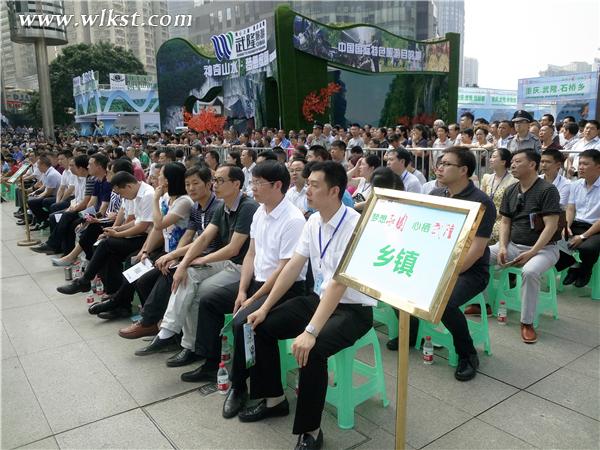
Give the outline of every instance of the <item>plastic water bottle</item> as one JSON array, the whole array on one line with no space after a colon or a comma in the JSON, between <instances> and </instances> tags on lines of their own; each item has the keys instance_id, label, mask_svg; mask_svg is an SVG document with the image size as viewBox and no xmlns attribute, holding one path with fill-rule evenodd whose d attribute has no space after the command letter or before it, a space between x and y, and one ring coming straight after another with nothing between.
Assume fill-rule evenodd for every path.
<instances>
[{"instance_id":1,"label":"plastic water bottle","mask_svg":"<svg viewBox=\"0 0 600 450\"><path fill-rule=\"evenodd\" d=\"M82 274L81 266L80 263L76 263L73 269L73 273L72 277L74 281L75 280L81 278Z\"/></svg>"},{"instance_id":2,"label":"plastic water bottle","mask_svg":"<svg viewBox=\"0 0 600 450\"><path fill-rule=\"evenodd\" d=\"M87 304L93 304L95 300L94 297L93 291L90 290L87 294L86 299Z\"/></svg>"},{"instance_id":3,"label":"plastic water bottle","mask_svg":"<svg viewBox=\"0 0 600 450\"><path fill-rule=\"evenodd\" d=\"M221 357L221 361L227 363L231 362L231 349L227 336L222 336Z\"/></svg>"},{"instance_id":4,"label":"plastic water bottle","mask_svg":"<svg viewBox=\"0 0 600 450\"><path fill-rule=\"evenodd\" d=\"M423 362L428 365L433 364L434 352L433 345L431 340L431 336L427 336L426 335L425 340L423 347Z\"/></svg>"},{"instance_id":5,"label":"plastic water bottle","mask_svg":"<svg viewBox=\"0 0 600 450\"><path fill-rule=\"evenodd\" d=\"M102 280L98 277L97 281L96 282L96 293L98 296L102 296L104 293L104 288Z\"/></svg>"},{"instance_id":6,"label":"plastic water bottle","mask_svg":"<svg viewBox=\"0 0 600 450\"><path fill-rule=\"evenodd\" d=\"M227 370L223 361L219 362L219 369L217 373L217 384L218 392L223 395L227 394L230 388L229 374Z\"/></svg>"},{"instance_id":7,"label":"plastic water bottle","mask_svg":"<svg viewBox=\"0 0 600 450\"><path fill-rule=\"evenodd\" d=\"M97 275L91 282L91 291L95 294L97 291L96 286L97 288L97 282L99 279Z\"/></svg>"},{"instance_id":8,"label":"plastic water bottle","mask_svg":"<svg viewBox=\"0 0 600 450\"><path fill-rule=\"evenodd\" d=\"M505 301L501 301L498 308L497 315L497 319L499 324L502 325L506 325L507 323L507 309Z\"/></svg>"},{"instance_id":9,"label":"plastic water bottle","mask_svg":"<svg viewBox=\"0 0 600 450\"><path fill-rule=\"evenodd\" d=\"M296 396L298 396L299 392L299 375L300 377L299 370L294 374L293 383L293 385Z\"/></svg>"}]
</instances>

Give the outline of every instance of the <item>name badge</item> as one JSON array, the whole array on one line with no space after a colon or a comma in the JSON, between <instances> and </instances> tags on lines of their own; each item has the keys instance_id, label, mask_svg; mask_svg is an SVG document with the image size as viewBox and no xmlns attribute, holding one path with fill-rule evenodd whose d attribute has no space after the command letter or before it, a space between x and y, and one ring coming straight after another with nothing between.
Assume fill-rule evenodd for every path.
<instances>
[{"instance_id":1,"label":"name badge","mask_svg":"<svg viewBox=\"0 0 600 450\"><path fill-rule=\"evenodd\" d=\"M322 286L324 280L322 271L320 269L315 273L314 286L313 290L317 295L321 296Z\"/></svg>"}]
</instances>

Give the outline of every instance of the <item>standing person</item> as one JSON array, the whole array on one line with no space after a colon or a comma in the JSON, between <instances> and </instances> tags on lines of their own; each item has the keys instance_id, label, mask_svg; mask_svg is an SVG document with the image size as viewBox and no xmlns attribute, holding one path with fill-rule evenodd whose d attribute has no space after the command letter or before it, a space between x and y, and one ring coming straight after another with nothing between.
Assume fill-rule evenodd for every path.
<instances>
[{"instance_id":1,"label":"standing person","mask_svg":"<svg viewBox=\"0 0 600 450\"><path fill-rule=\"evenodd\" d=\"M252 176L252 172L256 164L257 154L256 150L250 148L246 148L242 150L241 157L242 170L244 175L244 183L243 187L242 192L251 197L252 197L251 180Z\"/></svg>"},{"instance_id":2,"label":"standing person","mask_svg":"<svg viewBox=\"0 0 600 450\"><path fill-rule=\"evenodd\" d=\"M514 113L512 120L516 132L514 136L510 141L508 145L508 150L514 153L520 150L532 149L539 154L541 145L538 137L530 132L530 123L533 122L533 118L530 113L524 110L519 110Z\"/></svg>"},{"instance_id":3,"label":"standing person","mask_svg":"<svg viewBox=\"0 0 600 450\"><path fill-rule=\"evenodd\" d=\"M507 120L501 120L498 126L498 137L496 143L496 148L507 148L510 141L513 137L511 134L511 122Z\"/></svg>"},{"instance_id":4,"label":"standing person","mask_svg":"<svg viewBox=\"0 0 600 450\"><path fill-rule=\"evenodd\" d=\"M291 177L290 186L286 194L286 198L292 202L303 214L306 214L308 210L306 196L307 187L306 182L302 174L306 165L306 160L299 158L295 158L291 163L289 167L289 172Z\"/></svg>"},{"instance_id":5,"label":"standing person","mask_svg":"<svg viewBox=\"0 0 600 450\"><path fill-rule=\"evenodd\" d=\"M317 210L304 226L296 251L277 279L266 300L260 308L247 317L255 332L256 363L250 370L250 398L262 399L257 405L245 408L239 414L240 421L257 421L271 416L286 415L290 410L281 385L278 339L296 338L291 350L299 364L298 398L292 433L298 435L297 449L322 448L323 434L320 426L328 382L327 365L328 357L353 344L372 327L372 306L376 306L376 301L334 280L333 275L360 216L356 211L343 205L341 201L347 182L346 172L339 164L328 161L312 165L308 180L309 188L307 194L309 206ZM314 290L309 296L296 297L278 305L279 301L295 282L310 258L315 281Z\"/></svg>"},{"instance_id":6,"label":"standing person","mask_svg":"<svg viewBox=\"0 0 600 450\"><path fill-rule=\"evenodd\" d=\"M468 381L475 377L479 362L476 350L470 335L466 319L459 307L486 289L489 279L489 254L488 243L496 216L496 209L490 197L475 187L470 178L473 174L476 167L475 156L465 147L451 147L445 151L441 161L436 170L437 178L447 187L432 191L432 195L436 195L481 203L485 208L485 212L472 243L462 264L456 284L451 294L442 317L442 322L452 335L455 349L459 359L455 374L455 378L460 381Z\"/></svg>"},{"instance_id":7,"label":"standing person","mask_svg":"<svg viewBox=\"0 0 600 450\"><path fill-rule=\"evenodd\" d=\"M591 120L586 122L581 138L570 149L577 153L573 153L569 156L567 164L567 172L569 176L576 176L576 169L579 164L579 152L592 149L600 149L600 138L599 136L600 122L595 120Z\"/></svg>"}]
</instances>

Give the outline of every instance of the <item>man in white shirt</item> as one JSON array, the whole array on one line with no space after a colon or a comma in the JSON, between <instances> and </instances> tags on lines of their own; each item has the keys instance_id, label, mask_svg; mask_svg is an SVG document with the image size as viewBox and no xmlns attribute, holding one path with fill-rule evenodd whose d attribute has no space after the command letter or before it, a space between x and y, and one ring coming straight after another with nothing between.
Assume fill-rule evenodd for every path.
<instances>
[{"instance_id":1,"label":"man in white shirt","mask_svg":"<svg viewBox=\"0 0 600 450\"><path fill-rule=\"evenodd\" d=\"M245 148L241 154L241 162L243 167L242 170L244 174L244 184L242 190L242 192L250 197L254 196L253 195L251 185L252 171L256 165L257 153L255 149L249 148Z\"/></svg>"},{"instance_id":2,"label":"man in white shirt","mask_svg":"<svg viewBox=\"0 0 600 450\"><path fill-rule=\"evenodd\" d=\"M255 332L256 363L250 370L251 398L263 399L258 406L246 408L239 413L240 421L256 421L267 417L287 414L288 408L283 391L279 370L278 339L296 338L291 350L300 366L299 373L298 398L293 429L293 433L299 435L296 448L320 448L324 439L320 426L328 381L327 368L328 357L351 345L372 327L372 307L377 303L372 299L335 281L333 275L360 216L356 211L341 204L341 200L348 181L346 173L338 163L328 161L311 165L307 195L309 207L318 210L305 224L296 250L290 261L282 271L265 302L258 310L247 317ZM310 257L314 281L313 292L307 296L294 298L282 304L275 306L296 280Z\"/></svg>"},{"instance_id":3,"label":"man in white shirt","mask_svg":"<svg viewBox=\"0 0 600 450\"><path fill-rule=\"evenodd\" d=\"M596 120L589 120L584 127L582 138L572 146L571 150L579 152L574 153L568 158L567 167L567 172L569 176L574 176L579 164L579 153L586 150L595 149L600 149L600 137L598 136L600 127L600 123Z\"/></svg>"},{"instance_id":4,"label":"man in white shirt","mask_svg":"<svg viewBox=\"0 0 600 450\"><path fill-rule=\"evenodd\" d=\"M53 202L56 199L55 194L60 187L61 179L61 175L51 164L50 159L46 156L40 156L38 160L38 165L41 175L40 179L42 186L29 197L28 202L28 206L32 213L34 221L37 223L47 222L49 211L43 209L43 203L46 198L52 198ZM18 222L18 224L24 224L24 220L23 223Z\"/></svg>"},{"instance_id":5,"label":"man in white shirt","mask_svg":"<svg viewBox=\"0 0 600 450\"><path fill-rule=\"evenodd\" d=\"M422 193L422 185L418 178L407 170L407 168L411 162L412 156L408 151L402 148L388 151L386 154L387 166L391 168L394 172L400 176L404 185L404 190L409 192Z\"/></svg>"},{"instance_id":6,"label":"man in white shirt","mask_svg":"<svg viewBox=\"0 0 600 450\"><path fill-rule=\"evenodd\" d=\"M51 213L65 209L70 206L70 202L73 198L77 176L73 174L74 165L72 152L67 150L59 153L58 158L58 165L66 168L61 175L61 182L56 195L55 201L52 201L52 197L44 199L43 208Z\"/></svg>"},{"instance_id":7,"label":"man in white shirt","mask_svg":"<svg viewBox=\"0 0 600 450\"><path fill-rule=\"evenodd\" d=\"M570 181L559 173L564 161L563 153L556 149L547 149L542 152L540 166L540 177L549 183L552 183L558 189L560 196L560 205L563 210L566 209L569 198L570 186Z\"/></svg>"},{"instance_id":8,"label":"man in white shirt","mask_svg":"<svg viewBox=\"0 0 600 450\"><path fill-rule=\"evenodd\" d=\"M361 148L364 147L364 141L360 136L360 128L359 124L355 123L351 125L350 129L350 133L352 137L349 141L347 147L351 149L355 146L360 146Z\"/></svg>"},{"instance_id":9,"label":"man in white shirt","mask_svg":"<svg viewBox=\"0 0 600 450\"><path fill-rule=\"evenodd\" d=\"M514 137L511 134L511 129L512 129L510 121L506 120L502 120L498 126L498 138L496 144L496 148L508 148L510 140Z\"/></svg>"},{"instance_id":10,"label":"man in white shirt","mask_svg":"<svg viewBox=\"0 0 600 450\"><path fill-rule=\"evenodd\" d=\"M91 288L91 281L101 272L106 294L114 294L119 288L123 279L122 272L122 264L129 255L140 250L145 241L153 222L153 210L154 188L144 182L138 182L132 174L122 171L115 174L110 181L114 192L124 199L132 200L135 220L116 227L110 227L104 228L104 236L94 253L82 277L75 280L70 284L58 287L59 292L69 295L81 292L88 292Z\"/></svg>"},{"instance_id":11,"label":"man in white shirt","mask_svg":"<svg viewBox=\"0 0 600 450\"><path fill-rule=\"evenodd\" d=\"M290 165L289 170L291 178L290 187L286 194L286 198L292 202L304 215L308 210L307 206L306 193L307 189L306 182L302 175L306 162L304 159L294 159Z\"/></svg>"},{"instance_id":12,"label":"man in white shirt","mask_svg":"<svg viewBox=\"0 0 600 450\"><path fill-rule=\"evenodd\" d=\"M560 142L564 150L571 150L576 143L580 139L578 138L579 128L576 122L564 122L561 131L560 135L562 136L561 142Z\"/></svg>"}]
</instances>

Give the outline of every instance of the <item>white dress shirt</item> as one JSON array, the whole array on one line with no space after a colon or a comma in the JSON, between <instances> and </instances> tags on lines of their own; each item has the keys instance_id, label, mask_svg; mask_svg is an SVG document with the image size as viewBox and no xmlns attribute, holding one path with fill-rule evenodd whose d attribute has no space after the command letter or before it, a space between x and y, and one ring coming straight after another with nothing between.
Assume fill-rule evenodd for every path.
<instances>
[{"instance_id":1,"label":"white dress shirt","mask_svg":"<svg viewBox=\"0 0 600 450\"><path fill-rule=\"evenodd\" d=\"M570 186L571 182L563 176L559 174L555 178L552 183L558 190L560 195L560 204L561 208L566 209L568 202L570 194ZM540 179L541 178L545 180L545 175L540 175Z\"/></svg>"},{"instance_id":2,"label":"white dress shirt","mask_svg":"<svg viewBox=\"0 0 600 450\"><path fill-rule=\"evenodd\" d=\"M135 224L142 222L153 222L153 208L154 188L150 185L144 182L140 182L140 186L137 194L133 202L133 213L135 217Z\"/></svg>"},{"instance_id":3,"label":"white dress shirt","mask_svg":"<svg viewBox=\"0 0 600 450\"><path fill-rule=\"evenodd\" d=\"M413 174L405 170L401 177L402 181L404 185L405 191L410 192L418 193L422 193L422 185L418 178Z\"/></svg>"},{"instance_id":4,"label":"white dress shirt","mask_svg":"<svg viewBox=\"0 0 600 450\"><path fill-rule=\"evenodd\" d=\"M570 188L569 204L574 204L576 209L575 220L592 224L600 219L600 177L598 177L590 189L588 191L586 184L585 179L579 179L571 183Z\"/></svg>"},{"instance_id":5,"label":"white dress shirt","mask_svg":"<svg viewBox=\"0 0 600 450\"><path fill-rule=\"evenodd\" d=\"M248 168L244 167L242 169L245 178L244 179L244 185L242 191L244 193L250 197L253 198L253 194L251 185L252 173L253 170L256 165L257 164L253 162Z\"/></svg>"},{"instance_id":6,"label":"white dress shirt","mask_svg":"<svg viewBox=\"0 0 600 450\"><path fill-rule=\"evenodd\" d=\"M308 210L306 197L307 187L305 184L299 192L294 184L288 190L286 194L286 198L292 202L303 214Z\"/></svg>"},{"instance_id":7,"label":"white dress shirt","mask_svg":"<svg viewBox=\"0 0 600 450\"><path fill-rule=\"evenodd\" d=\"M315 284L318 277L322 276L320 296L324 293L334 274L340 262L344 252L350 240L355 227L360 217L360 213L342 204L339 209L327 223L323 222L319 212L313 213L305 224L296 251L300 255L310 258ZM376 306L377 301L351 288L347 288L339 303L362 304L368 306ZM322 260L320 246L323 250L329 244ZM321 230L321 246L319 242L319 230ZM338 230L332 238L334 230L339 226Z\"/></svg>"},{"instance_id":8,"label":"white dress shirt","mask_svg":"<svg viewBox=\"0 0 600 450\"><path fill-rule=\"evenodd\" d=\"M285 197L268 215L266 212L265 207L262 203L254 214L250 230L250 238L255 240L254 275L255 280L259 282L265 282L275 271L281 260L290 259L293 255L306 222L302 213ZM306 263L296 281L306 280L307 264Z\"/></svg>"}]
</instances>

